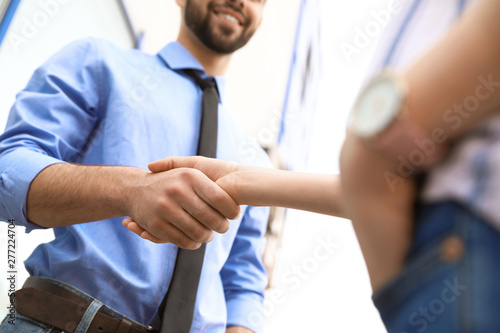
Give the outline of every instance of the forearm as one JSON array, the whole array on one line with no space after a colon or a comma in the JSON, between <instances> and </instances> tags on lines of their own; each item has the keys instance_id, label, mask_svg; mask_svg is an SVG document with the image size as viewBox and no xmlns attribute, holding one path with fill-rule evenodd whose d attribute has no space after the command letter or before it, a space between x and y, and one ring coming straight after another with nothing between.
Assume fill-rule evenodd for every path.
<instances>
[{"instance_id":1,"label":"forearm","mask_svg":"<svg viewBox=\"0 0 500 333\"><path fill-rule=\"evenodd\" d=\"M341 192L339 175L323 175L293 172L262 167L242 165L218 160L200 157L170 157L150 163L149 168L154 174L166 170L188 168L195 168L203 172L220 186L240 205L261 206L275 206L292 208L310 211L334 216L345 217Z\"/></svg>"},{"instance_id":2,"label":"forearm","mask_svg":"<svg viewBox=\"0 0 500 333\"><path fill-rule=\"evenodd\" d=\"M338 175L327 175L302 173L264 168L250 167L243 167L232 175L235 179L234 183L236 188L234 192L237 194L239 203L255 206L277 206L305 210L318 213L341 217L345 217L342 207L342 197L340 191L340 180Z\"/></svg>"},{"instance_id":3,"label":"forearm","mask_svg":"<svg viewBox=\"0 0 500 333\"><path fill-rule=\"evenodd\" d=\"M351 220L367 266L373 290L377 290L398 273L403 266L411 239L413 216L413 204L415 196L415 184L412 178L406 179L393 188L389 187L384 174L388 171L397 173L397 165L374 149L363 140L348 131L340 156L341 180L344 209Z\"/></svg>"},{"instance_id":4,"label":"forearm","mask_svg":"<svg viewBox=\"0 0 500 333\"><path fill-rule=\"evenodd\" d=\"M410 92L408 103L411 117L430 134L436 129L443 130L450 140L458 137L478 123L490 116L500 108L500 45L497 41L500 33L500 21L498 17L500 10L500 2L496 0L484 0L466 12L439 43L409 68L405 74L409 84Z\"/></svg>"},{"instance_id":5,"label":"forearm","mask_svg":"<svg viewBox=\"0 0 500 333\"><path fill-rule=\"evenodd\" d=\"M124 195L128 192L126 188L134 177L139 177L149 172L140 169L128 167L89 166L61 163L52 165L41 171L31 184L28 194L27 203L27 212L29 221L44 227L59 227L79 223L95 221L127 215L126 209L127 205Z\"/></svg>"}]
</instances>

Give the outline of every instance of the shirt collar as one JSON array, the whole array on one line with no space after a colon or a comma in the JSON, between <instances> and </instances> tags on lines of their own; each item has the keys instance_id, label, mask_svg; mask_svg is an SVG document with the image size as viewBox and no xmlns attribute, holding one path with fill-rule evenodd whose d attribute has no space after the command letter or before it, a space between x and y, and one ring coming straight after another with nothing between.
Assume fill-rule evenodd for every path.
<instances>
[{"instance_id":1,"label":"shirt collar","mask_svg":"<svg viewBox=\"0 0 500 333\"><path fill-rule=\"evenodd\" d=\"M187 69L193 69L201 71L205 75L206 75L202 65L199 62L185 47L178 42L171 42L159 51L158 55L166 64L170 69L177 71L181 71ZM225 89L225 78L221 76L216 76L215 78L219 92L221 101L222 103Z\"/></svg>"}]
</instances>

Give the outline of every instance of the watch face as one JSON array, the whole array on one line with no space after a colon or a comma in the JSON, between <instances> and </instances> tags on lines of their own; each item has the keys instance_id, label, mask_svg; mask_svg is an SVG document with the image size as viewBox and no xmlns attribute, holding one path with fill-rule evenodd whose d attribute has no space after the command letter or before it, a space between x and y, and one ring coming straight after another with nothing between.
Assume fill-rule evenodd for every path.
<instances>
[{"instance_id":1,"label":"watch face","mask_svg":"<svg viewBox=\"0 0 500 333\"><path fill-rule=\"evenodd\" d=\"M356 134L363 137L371 137L378 134L390 124L399 111L402 103L403 93L402 88L397 80L390 76L384 75L375 79L361 92L353 109L349 120L349 124Z\"/></svg>"}]
</instances>

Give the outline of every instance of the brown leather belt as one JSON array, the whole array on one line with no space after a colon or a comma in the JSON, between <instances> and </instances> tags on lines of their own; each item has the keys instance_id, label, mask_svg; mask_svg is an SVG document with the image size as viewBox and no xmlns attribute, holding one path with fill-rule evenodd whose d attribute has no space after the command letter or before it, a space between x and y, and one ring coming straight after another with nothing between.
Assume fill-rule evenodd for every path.
<instances>
[{"instance_id":1,"label":"brown leather belt","mask_svg":"<svg viewBox=\"0 0 500 333\"><path fill-rule=\"evenodd\" d=\"M15 306L17 312L25 316L54 327L69 333L74 333L74 332L92 301L50 281L42 278L29 277L22 288L11 295L11 301ZM158 332L155 329L136 324L125 317L120 316L116 313L113 315L111 310L109 311L102 307L97 312L94 317L87 332L92 333L147 333Z\"/></svg>"}]
</instances>

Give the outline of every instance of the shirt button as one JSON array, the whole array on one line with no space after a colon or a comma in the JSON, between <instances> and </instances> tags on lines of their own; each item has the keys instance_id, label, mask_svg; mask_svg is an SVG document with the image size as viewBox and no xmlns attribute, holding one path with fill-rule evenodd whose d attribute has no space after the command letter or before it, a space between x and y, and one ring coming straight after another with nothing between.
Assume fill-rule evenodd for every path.
<instances>
[{"instance_id":1,"label":"shirt button","mask_svg":"<svg viewBox=\"0 0 500 333\"><path fill-rule=\"evenodd\" d=\"M439 256L442 261L447 264L455 264L459 262L463 258L465 247L464 243L461 237L454 235L450 235L443 239L440 245Z\"/></svg>"}]
</instances>

